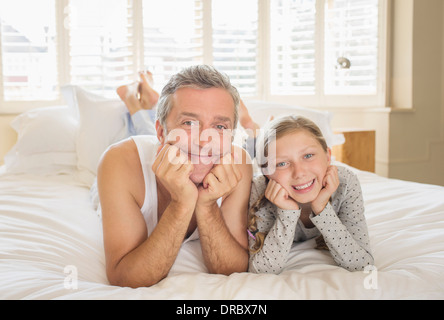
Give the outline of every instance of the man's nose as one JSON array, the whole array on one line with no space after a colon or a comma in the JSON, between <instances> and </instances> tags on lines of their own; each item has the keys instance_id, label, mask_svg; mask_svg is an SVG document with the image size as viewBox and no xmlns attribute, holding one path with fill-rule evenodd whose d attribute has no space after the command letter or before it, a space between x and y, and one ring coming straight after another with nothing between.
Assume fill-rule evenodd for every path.
<instances>
[{"instance_id":1,"label":"man's nose","mask_svg":"<svg viewBox=\"0 0 444 320\"><path fill-rule=\"evenodd\" d=\"M219 139L219 133L213 128L205 127L201 126L192 137L192 141L194 145L197 145L202 148L207 145L210 144L218 143Z\"/></svg>"}]
</instances>

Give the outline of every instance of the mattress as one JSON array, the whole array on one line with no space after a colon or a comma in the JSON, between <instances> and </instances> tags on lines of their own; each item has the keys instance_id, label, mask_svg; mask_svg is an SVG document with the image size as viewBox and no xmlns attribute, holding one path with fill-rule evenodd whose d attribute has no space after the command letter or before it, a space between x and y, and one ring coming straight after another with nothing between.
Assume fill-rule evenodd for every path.
<instances>
[{"instance_id":1,"label":"mattress","mask_svg":"<svg viewBox=\"0 0 444 320\"><path fill-rule=\"evenodd\" d=\"M240 300L345 299L444 299L444 187L384 178L374 174L353 169L357 173L362 186L372 250L376 264L361 272L350 272L336 266L328 251L316 250L314 240L294 245L286 267L280 275L238 273L228 276L208 274L203 262L199 241L192 241L184 244L167 278L152 287L135 289L110 286L106 278L101 219L96 213L92 200L89 186L80 183L74 174L57 174L46 176L7 173L0 167L0 299L153 299Z\"/></svg>"}]
</instances>

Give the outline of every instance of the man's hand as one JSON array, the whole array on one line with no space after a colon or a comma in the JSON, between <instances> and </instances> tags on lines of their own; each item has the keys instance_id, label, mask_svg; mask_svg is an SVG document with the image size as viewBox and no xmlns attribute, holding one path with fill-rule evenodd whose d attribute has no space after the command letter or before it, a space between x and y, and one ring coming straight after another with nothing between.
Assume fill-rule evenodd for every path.
<instances>
[{"instance_id":1,"label":"man's hand","mask_svg":"<svg viewBox=\"0 0 444 320\"><path fill-rule=\"evenodd\" d=\"M194 208L198 197L198 189L190 179L190 176L194 168L193 164L189 161L187 156L182 153L178 147L168 144L167 144L159 149L158 154L152 166L152 169L156 176L171 195L171 201L185 206Z\"/></svg>"},{"instance_id":2,"label":"man's hand","mask_svg":"<svg viewBox=\"0 0 444 320\"><path fill-rule=\"evenodd\" d=\"M242 175L238 167L235 163L233 153L228 153L220 159L220 163L215 166L204 179L202 184L199 188L199 196L197 202L197 206L210 206L215 204L219 198L228 196L234 189L242 178Z\"/></svg>"},{"instance_id":3,"label":"man's hand","mask_svg":"<svg viewBox=\"0 0 444 320\"><path fill-rule=\"evenodd\" d=\"M230 275L234 272L245 272L248 268L248 240L246 235L248 204L252 176L252 172L246 163L236 164L234 160L246 154L245 150L234 148L233 153L229 153L220 159L220 164L216 165L204 179L202 184L199 188L199 197L197 201L195 213L200 237L204 262L210 273ZM219 208L217 201L220 197L224 199Z\"/></svg>"},{"instance_id":4,"label":"man's hand","mask_svg":"<svg viewBox=\"0 0 444 320\"><path fill-rule=\"evenodd\" d=\"M333 193L338 189L339 183L338 170L336 166L329 166L328 168L322 184L323 188L321 189L319 194L315 200L311 203L313 214L319 215L324 209Z\"/></svg>"},{"instance_id":5,"label":"man's hand","mask_svg":"<svg viewBox=\"0 0 444 320\"><path fill-rule=\"evenodd\" d=\"M283 210L299 210L300 208L297 202L290 197L288 193L279 183L274 180L270 180L267 186L265 193L265 197L279 208Z\"/></svg>"}]
</instances>

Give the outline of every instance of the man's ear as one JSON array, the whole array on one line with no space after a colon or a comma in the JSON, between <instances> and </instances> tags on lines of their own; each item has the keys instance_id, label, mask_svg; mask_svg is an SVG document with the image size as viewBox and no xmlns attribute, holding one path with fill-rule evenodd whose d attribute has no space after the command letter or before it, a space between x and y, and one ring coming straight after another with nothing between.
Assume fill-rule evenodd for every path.
<instances>
[{"instance_id":1,"label":"man's ear","mask_svg":"<svg viewBox=\"0 0 444 320\"><path fill-rule=\"evenodd\" d=\"M162 146L165 143L166 139L165 135L165 131L162 125L161 125L159 120L156 120L156 124L155 125L158 139Z\"/></svg>"}]
</instances>

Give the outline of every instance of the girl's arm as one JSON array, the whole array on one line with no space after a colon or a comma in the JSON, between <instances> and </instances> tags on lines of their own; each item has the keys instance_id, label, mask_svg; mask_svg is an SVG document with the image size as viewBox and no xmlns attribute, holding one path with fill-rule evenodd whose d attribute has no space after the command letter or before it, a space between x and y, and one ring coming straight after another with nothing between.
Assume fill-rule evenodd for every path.
<instances>
[{"instance_id":1,"label":"girl's arm","mask_svg":"<svg viewBox=\"0 0 444 320\"><path fill-rule=\"evenodd\" d=\"M285 210L278 208L268 201L266 205L255 212L257 229L261 233L266 234L263 246L256 252L250 253L249 268L249 272L260 273L270 273L277 274L281 272L286 262L292 245L297 224L301 211L299 210ZM250 201L250 207L260 198L264 195L266 187L265 179L259 178L253 183ZM256 243L254 236L260 236L258 235L249 234L249 245L252 251Z\"/></svg>"},{"instance_id":2,"label":"girl's arm","mask_svg":"<svg viewBox=\"0 0 444 320\"><path fill-rule=\"evenodd\" d=\"M311 220L322 234L327 245L336 263L340 266L350 271L358 271L362 270L369 265L373 265L374 261L373 257L371 253L369 237L364 211L364 203L360 184L356 176L351 171L341 168L339 172L342 177L342 182L337 190L332 203L328 203L322 212L318 215L311 214Z\"/></svg>"},{"instance_id":3,"label":"girl's arm","mask_svg":"<svg viewBox=\"0 0 444 320\"><path fill-rule=\"evenodd\" d=\"M293 241L297 224L301 211L299 210L283 210L272 205L277 209L275 214L270 212L270 208L264 207L256 213L259 218L257 222L259 232L268 232L265 237L263 246L258 252L250 254L249 271L255 273L266 273L279 274L283 269L288 258ZM254 246L255 241L250 235L250 249ZM275 216L270 218L270 215Z\"/></svg>"}]
</instances>

